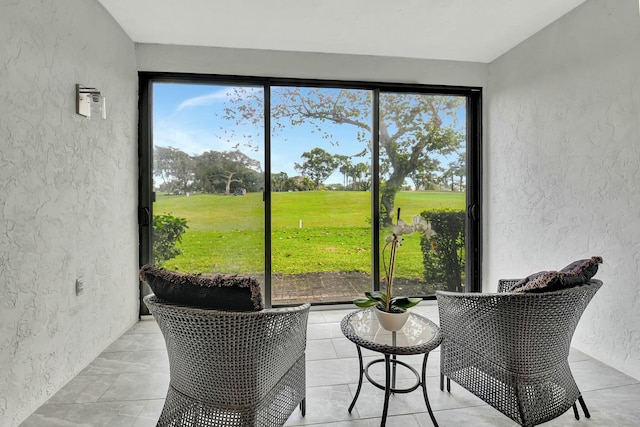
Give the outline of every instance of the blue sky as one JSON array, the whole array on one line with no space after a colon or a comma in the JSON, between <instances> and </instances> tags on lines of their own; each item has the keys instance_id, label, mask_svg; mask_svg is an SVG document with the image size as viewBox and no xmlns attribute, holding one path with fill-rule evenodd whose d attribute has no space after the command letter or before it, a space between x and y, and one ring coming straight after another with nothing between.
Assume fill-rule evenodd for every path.
<instances>
[{"instance_id":1,"label":"blue sky","mask_svg":"<svg viewBox=\"0 0 640 427\"><path fill-rule=\"evenodd\" d=\"M198 155L208 150L221 151L230 151L238 149L248 156L259 161L264 171L264 145L262 132L263 126L240 126L233 121L223 119L223 109L232 92L232 87L216 85L169 83L153 83L153 118L154 146L170 146L181 150L190 155ZM271 169L273 173L286 172L290 177L300 175L294 168L295 163L302 163L301 154L318 146L333 154L352 156L365 150L364 144L356 139L357 129L354 125L325 122L321 125L323 130L329 132L339 144L333 146L330 141L324 138L324 132L318 132L314 124L305 123L292 126L288 124L284 129L272 135ZM343 183L343 176L337 171L324 183ZM440 156L441 165L446 167L448 163L455 159L454 155L446 157ZM351 163L370 162L370 156L353 158ZM262 87L246 89L261 94ZM464 107L459 118L464 123ZM273 95L272 102L276 102L277 95Z\"/></svg>"},{"instance_id":2,"label":"blue sky","mask_svg":"<svg viewBox=\"0 0 640 427\"><path fill-rule=\"evenodd\" d=\"M155 83L153 87L153 129L154 145L166 147L170 146L181 150L190 155L198 155L205 151L231 151L238 148L246 155L260 161L264 171L264 151L263 136L259 127L248 126L240 127L234 122L222 119L223 108L229 96L230 88L223 86ZM343 125L324 123L322 128L329 131L339 143L338 147L333 145L315 130L315 126L308 124L290 126L272 136L271 168L273 173L284 171L290 176L300 175L294 168L294 163L301 163L300 155L316 147L320 147L331 153L351 156L364 150L364 144L356 140L356 128L351 125ZM342 183L343 177L337 171L324 183ZM248 140L241 135L250 135L257 136L252 143L252 148L245 146ZM353 158L352 163L369 162L369 158Z\"/></svg>"}]
</instances>

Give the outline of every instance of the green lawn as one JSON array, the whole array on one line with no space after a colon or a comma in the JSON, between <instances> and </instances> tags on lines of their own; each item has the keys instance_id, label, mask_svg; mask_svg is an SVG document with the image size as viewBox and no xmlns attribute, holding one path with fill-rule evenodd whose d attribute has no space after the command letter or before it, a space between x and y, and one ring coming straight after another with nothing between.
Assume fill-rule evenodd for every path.
<instances>
[{"instance_id":1,"label":"green lawn","mask_svg":"<svg viewBox=\"0 0 640 427\"><path fill-rule=\"evenodd\" d=\"M290 274L309 272L342 271L371 272L371 194L367 192L308 191L310 192L272 193L272 272ZM184 254L165 263L165 267L179 271L202 272L259 273L264 271L263 253L264 206L261 193L250 193L245 196L231 196L207 194L196 194L189 197L158 195L154 208L154 214L168 213L186 219L189 227L179 247ZM396 195L396 207L401 207L401 218L408 222L415 215L427 209L440 208L465 209L465 193L437 192L401 192ZM406 237L397 259L396 276L419 279L422 275L422 258L419 246L420 235L413 234ZM383 240L389 230L380 232Z\"/></svg>"}]
</instances>

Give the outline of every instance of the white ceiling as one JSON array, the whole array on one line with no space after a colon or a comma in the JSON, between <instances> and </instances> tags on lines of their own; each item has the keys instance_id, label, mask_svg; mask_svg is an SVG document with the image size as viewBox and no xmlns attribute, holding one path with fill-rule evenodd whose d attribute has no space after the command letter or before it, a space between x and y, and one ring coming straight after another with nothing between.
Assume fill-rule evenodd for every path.
<instances>
[{"instance_id":1,"label":"white ceiling","mask_svg":"<svg viewBox=\"0 0 640 427\"><path fill-rule=\"evenodd\" d=\"M99 0L134 42L183 45L369 55L485 62L490 62L586 0Z\"/></svg>"}]
</instances>

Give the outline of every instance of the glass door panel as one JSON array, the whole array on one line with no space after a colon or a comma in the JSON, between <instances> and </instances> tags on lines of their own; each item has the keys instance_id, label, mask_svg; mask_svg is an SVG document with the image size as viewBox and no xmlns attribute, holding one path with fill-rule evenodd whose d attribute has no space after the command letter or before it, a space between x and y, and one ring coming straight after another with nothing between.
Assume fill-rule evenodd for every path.
<instances>
[{"instance_id":1,"label":"glass door panel","mask_svg":"<svg viewBox=\"0 0 640 427\"><path fill-rule=\"evenodd\" d=\"M372 287L372 249L371 144L372 111L371 91L351 89L300 87L271 87L271 253L272 269L271 276L273 304L292 304L309 301L316 303L345 302L360 296Z\"/></svg>"},{"instance_id":2,"label":"glass door panel","mask_svg":"<svg viewBox=\"0 0 640 427\"><path fill-rule=\"evenodd\" d=\"M191 273L239 273L254 276L264 285L264 226L265 211L263 198L264 182L264 118L261 110L257 110L250 131L255 137L243 137L243 126L225 107L229 100L244 96L260 104L263 98L263 89L254 87L156 82L153 86L153 188L155 195L153 206L153 258L155 264L172 270Z\"/></svg>"},{"instance_id":3,"label":"glass door panel","mask_svg":"<svg viewBox=\"0 0 640 427\"><path fill-rule=\"evenodd\" d=\"M417 214L429 222L435 234L429 237L419 232L403 235L403 241L396 254L393 275L392 295L409 296L431 296L439 289L458 291L463 290L465 281L466 176L466 97L414 93L382 92L380 96L379 135L379 194L381 225L380 240L380 289L385 291L390 273L390 247L385 243L399 219L410 225Z\"/></svg>"}]
</instances>

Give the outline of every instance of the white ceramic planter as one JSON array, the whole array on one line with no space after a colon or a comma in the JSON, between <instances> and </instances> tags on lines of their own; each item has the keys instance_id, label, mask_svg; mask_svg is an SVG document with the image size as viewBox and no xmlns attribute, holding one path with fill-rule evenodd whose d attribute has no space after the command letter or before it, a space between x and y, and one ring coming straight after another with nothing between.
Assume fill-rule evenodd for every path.
<instances>
[{"instance_id":1,"label":"white ceramic planter","mask_svg":"<svg viewBox=\"0 0 640 427\"><path fill-rule=\"evenodd\" d=\"M381 326L385 329L391 331L396 331L402 328L406 322L409 316L409 311L405 309L405 312L401 313L390 313L374 308L373 310Z\"/></svg>"}]
</instances>

